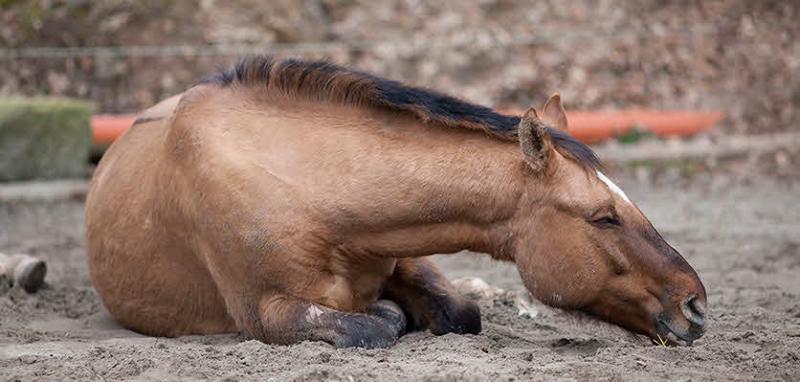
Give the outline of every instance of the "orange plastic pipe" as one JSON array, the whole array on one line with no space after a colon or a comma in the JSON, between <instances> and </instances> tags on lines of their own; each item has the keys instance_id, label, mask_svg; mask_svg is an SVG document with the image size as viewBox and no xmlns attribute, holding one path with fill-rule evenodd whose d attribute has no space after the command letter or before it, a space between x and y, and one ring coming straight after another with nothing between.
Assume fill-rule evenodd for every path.
<instances>
[{"instance_id":1,"label":"orange plastic pipe","mask_svg":"<svg viewBox=\"0 0 800 382\"><path fill-rule=\"evenodd\" d=\"M713 127L722 119L724 113L717 111L706 112L688 111L663 111L641 110L625 110L627 111L574 112L568 113L569 127L569 132L577 138L587 142L594 142L610 138L636 126L660 136L688 136Z\"/></svg>"},{"instance_id":2,"label":"orange plastic pipe","mask_svg":"<svg viewBox=\"0 0 800 382\"><path fill-rule=\"evenodd\" d=\"M631 128L637 126L661 136L688 136L713 127L723 117L723 113L719 111L700 112L695 111L620 110L622 111L576 111L568 112L569 132L577 138L585 142L595 142L610 138ZM92 117L93 142L97 147L110 144L130 127L135 119L134 115L97 115ZM511 114L522 115L520 110L506 109L502 111Z\"/></svg>"},{"instance_id":3,"label":"orange plastic pipe","mask_svg":"<svg viewBox=\"0 0 800 382\"><path fill-rule=\"evenodd\" d=\"M115 139L123 134L133 123L135 119L135 115L96 115L91 118L91 125L93 137L93 144L96 146L102 146L111 144Z\"/></svg>"},{"instance_id":4,"label":"orange plastic pipe","mask_svg":"<svg viewBox=\"0 0 800 382\"><path fill-rule=\"evenodd\" d=\"M688 136L711 128L722 119L723 113L719 111L666 111L633 109L631 110L609 111L573 111L567 113L569 124L569 132L577 138L585 142L596 142L613 137L634 127L638 127L660 136ZM520 110L504 110L511 114L522 115Z\"/></svg>"}]
</instances>

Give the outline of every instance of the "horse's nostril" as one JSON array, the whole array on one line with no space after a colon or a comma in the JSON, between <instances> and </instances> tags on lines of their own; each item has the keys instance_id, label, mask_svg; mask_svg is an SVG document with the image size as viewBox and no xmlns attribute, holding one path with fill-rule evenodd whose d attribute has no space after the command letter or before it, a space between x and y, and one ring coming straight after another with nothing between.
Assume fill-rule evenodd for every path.
<instances>
[{"instance_id":1,"label":"horse's nostril","mask_svg":"<svg viewBox=\"0 0 800 382\"><path fill-rule=\"evenodd\" d=\"M704 319L706 311L705 304L695 296L691 295L684 300L681 306L681 310L686 319L692 323L697 325L701 327L704 326Z\"/></svg>"},{"instance_id":2,"label":"horse's nostril","mask_svg":"<svg viewBox=\"0 0 800 382\"><path fill-rule=\"evenodd\" d=\"M699 316L704 317L705 317L706 308L705 304L701 302L698 298L694 297L696 298L691 299L690 306L694 312L696 312Z\"/></svg>"}]
</instances>

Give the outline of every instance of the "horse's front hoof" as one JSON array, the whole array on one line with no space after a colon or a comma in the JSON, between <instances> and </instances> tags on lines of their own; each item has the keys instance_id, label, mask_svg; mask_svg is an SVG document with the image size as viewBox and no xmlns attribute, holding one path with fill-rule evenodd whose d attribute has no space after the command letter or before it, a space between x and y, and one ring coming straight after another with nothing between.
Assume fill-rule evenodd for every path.
<instances>
[{"instance_id":1,"label":"horse's front hoof","mask_svg":"<svg viewBox=\"0 0 800 382\"><path fill-rule=\"evenodd\" d=\"M397 329L386 320L379 316L361 315L353 315L342 320L342 326L346 331L339 335L333 344L338 348L359 347L366 348L386 348L392 346L396 341L399 336Z\"/></svg>"},{"instance_id":2,"label":"horse's front hoof","mask_svg":"<svg viewBox=\"0 0 800 382\"><path fill-rule=\"evenodd\" d=\"M431 333L435 335L441 335L449 333L464 334L479 334L482 329L480 310L479 306L475 302L464 299L460 299L450 301L442 306L442 310L439 312L430 326Z\"/></svg>"},{"instance_id":3,"label":"horse's front hoof","mask_svg":"<svg viewBox=\"0 0 800 382\"><path fill-rule=\"evenodd\" d=\"M393 301L384 299L370 305L367 309L367 314L374 316L384 321L395 334L398 337L406 333L407 327L406 315L400 306Z\"/></svg>"}]
</instances>

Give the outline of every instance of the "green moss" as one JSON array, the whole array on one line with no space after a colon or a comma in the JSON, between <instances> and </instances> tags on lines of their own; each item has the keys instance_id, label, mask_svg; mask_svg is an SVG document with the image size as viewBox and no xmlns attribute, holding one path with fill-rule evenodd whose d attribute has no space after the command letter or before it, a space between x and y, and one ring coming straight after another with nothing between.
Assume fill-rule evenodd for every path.
<instances>
[{"instance_id":1,"label":"green moss","mask_svg":"<svg viewBox=\"0 0 800 382\"><path fill-rule=\"evenodd\" d=\"M28 99L18 98L0 99L0 181L81 177L85 176L91 145L91 132L90 123L91 109L88 104L76 100L38 98Z\"/></svg>"},{"instance_id":2,"label":"green moss","mask_svg":"<svg viewBox=\"0 0 800 382\"><path fill-rule=\"evenodd\" d=\"M677 158L675 159L660 159L656 160L652 159L636 160L627 163L627 167L634 169L642 167L652 170L658 173L667 171L673 169L677 169L677 171L682 177L692 178L707 171L707 167L703 158Z\"/></svg>"},{"instance_id":3,"label":"green moss","mask_svg":"<svg viewBox=\"0 0 800 382\"><path fill-rule=\"evenodd\" d=\"M623 144L631 144L636 143L644 139L648 139L656 136L650 131L640 127L635 126L615 135L617 141Z\"/></svg>"}]
</instances>

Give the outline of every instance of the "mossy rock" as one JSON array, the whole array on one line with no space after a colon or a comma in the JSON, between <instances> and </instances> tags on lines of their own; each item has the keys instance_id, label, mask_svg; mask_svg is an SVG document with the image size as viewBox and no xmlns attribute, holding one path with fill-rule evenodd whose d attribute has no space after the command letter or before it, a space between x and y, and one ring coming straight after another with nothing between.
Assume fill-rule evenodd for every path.
<instances>
[{"instance_id":1,"label":"mossy rock","mask_svg":"<svg viewBox=\"0 0 800 382\"><path fill-rule=\"evenodd\" d=\"M83 102L66 99L32 98L12 98L0 99L0 181L14 181L36 179L72 178L85 176L91 147L90 106Z\"/></svg>"}]
</instances>

